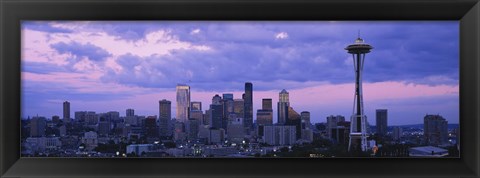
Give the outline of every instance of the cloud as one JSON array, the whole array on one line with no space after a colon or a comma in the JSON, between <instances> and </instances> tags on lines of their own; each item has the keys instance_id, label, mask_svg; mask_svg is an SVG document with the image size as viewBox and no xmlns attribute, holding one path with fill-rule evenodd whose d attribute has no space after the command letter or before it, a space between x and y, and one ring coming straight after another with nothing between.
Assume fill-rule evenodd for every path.
<instances>
[{"instance_id":1,"label":"cloud","mask_svg":"<svg viewBox=\"0 0 480 178\"><path fill-rule=\"evenodd\" d=\"M61 54L71 54L74 58L79 59L83 57L85 57L93 61L101 61L106 59L106 58L111 56L111 54L104 49L100 47L93 45L90 43L83 44L76 42L67 43L63 42L59 42L59 43L52 44L51 47L56 50Z\"/></svg>"},{"instance_id":2,"label":"cloud","mask_svg":"<svg viewBox=\"0 0 480 178\"><path fill-rule=\"evenodd\" d=\"M192 30L190 33L192 35L193 35L197 34L201 32L201 30L197 28L197 29Z\"/></svg>"},{"instance_id":3,"label":"cloud","mask_svg":"<svg viewBox=\"0 0 480 178\"><path fill-rule=\"evenodd\" d=\"M277 33L275 36L276 39L287 39L289 37L287 33L285 32L279 32L281 33Z\"/></svg>"}]
</instances>

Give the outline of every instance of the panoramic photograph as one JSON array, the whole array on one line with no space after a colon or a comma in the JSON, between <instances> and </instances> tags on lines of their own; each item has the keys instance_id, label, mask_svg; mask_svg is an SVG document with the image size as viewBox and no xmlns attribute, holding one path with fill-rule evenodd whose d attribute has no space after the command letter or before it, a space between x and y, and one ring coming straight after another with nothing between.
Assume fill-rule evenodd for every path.
<instances>
[{"instance_id":1,"label":"panoramic photograph","mask_svg":"<svg viewBox=\"0 0 480 178\"><path fill-rule=\"evenodd\" d=\"M459 21L21 21L21 140L21 157L141 158L368 158L459 158L460 142L459 101Z\"/></svg>"}]
</instances>

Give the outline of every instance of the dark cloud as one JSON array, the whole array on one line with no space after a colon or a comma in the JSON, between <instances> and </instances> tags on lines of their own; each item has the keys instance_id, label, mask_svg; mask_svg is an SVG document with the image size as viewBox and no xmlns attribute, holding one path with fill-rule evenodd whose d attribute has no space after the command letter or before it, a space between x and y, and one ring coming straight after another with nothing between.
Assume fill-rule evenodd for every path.
<instances>
[{"instance_id":1,"label":"dark cloud","mask_svg":"<svg viewBox=\"0 0 480 178\"><path fill-rule=\"evenodd\" d=\"M91 44L89 43L85 44L81 44L76 42L64 43L65 42L60 42L58 43L52 44L51 47L56 50L61 54L65 54L69 53L77 57L86 57L90 60L95 61L101 61L110 56L111 56L111 54L102 48Z\"/></svg>"},{"instance_id":2,"label":"dark cloud","mask_svg":"<svg viewBox=\"0 0 480 178\"><path fill-rule=\"evenodd\" d=\"M202 90L239 89L245 81L257 81L259 89L268 90L282 88L290 89L304 87L300 82L319 82L339 84L353 82L354 77L353 66L351 56L343 49L349 44L353 43L356 35L346 35L347 31L356 27L363 29L363 35L367 42L375 47L367 56L364 71L364 82L402 81L432 85L443 84L458 84L458 32L457 23L380 23L366 23L314 24L293 23L289 25L262 22L249 26L242 23L219 23L210 24L183 24L182 28L171 31L181 39L197 45L206 45L212 47L214 51L182 50L171 51L171 55L161 56L140 57L132 55L126 55L119 57L118 62L125 70L118 74L111 71L102 78L106 81L115 81L123 84L147 87L173 87L177 83L187 83ZM274 38L274 31L289 33L288 39L278 40ZM196 34L190 34L196 25L200 26L200 32ZM203 35L205 40L197 39L199 35Z\"/></svg>"}]
</instances>

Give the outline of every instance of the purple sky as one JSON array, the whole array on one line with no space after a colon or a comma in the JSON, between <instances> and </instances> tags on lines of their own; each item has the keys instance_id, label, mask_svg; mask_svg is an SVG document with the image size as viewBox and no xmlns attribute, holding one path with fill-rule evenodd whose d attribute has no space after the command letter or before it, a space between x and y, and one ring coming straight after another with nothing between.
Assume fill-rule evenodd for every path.
<instances>
[{"instance_id":1,"label":"purple sky","mask_svg":"<svg viewBox=\"0 0 480 178\"><path fill-rule=\"evenodd\" d=\"M313 122L325 122L328 115L343 115L349 118L353 110L354 78L352 58L343 48L354 42L360 29L362 38L375 48L366 57L363 79L365 112L371 125L375 125L375 109L389 109L389 125L412 124L423 123L424 114L441 114L451 123L459 123L459 24L455 21L432 21L348 22L344 21L294 22L258 22L158 21L126 22L84 21L22 21L22 117L41 115L49 118L53 115L62 116L62 101L71 101L72 116L74 111L86 110L99 112L118 111L124 116L126 108L134 108L137 115L158 115L158 101L164 99L172 101L172 116L175 116L175 87L177 83L185 83L191 86L192 101L201 101L204 109L211 103L211 98L216 94L233 93L235 98L241 98L245 81L253 82L254 92L254 118L263 98L272 98L274 103L274 122L276 122L276 104L279 92L283 89L289 90L291 106L299 112L310 110Z\"/></svg>"}]
</instances>

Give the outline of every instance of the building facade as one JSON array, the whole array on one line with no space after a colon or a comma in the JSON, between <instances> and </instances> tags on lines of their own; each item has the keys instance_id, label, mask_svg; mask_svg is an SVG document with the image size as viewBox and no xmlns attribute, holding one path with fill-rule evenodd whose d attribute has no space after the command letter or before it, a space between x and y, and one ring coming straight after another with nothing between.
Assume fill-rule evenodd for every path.
<instances>
[{"instance_id":1,"label":"building facade","mask_svg":"<svg viewBox=\"0 0 480 178\"><path fill-rule=\"evenodd\" d=\"M270 145L291 145L295 144L296 140L296 130L295 126L279 125L271 125L269 126L264 126L264 134L263 139L264 143L266 143Z\"/></svg>"},{"instance_id":2,"label":"building facade","mask_svg":"<svg viewBox=\"0 0 480 178\"><path fill-rule=\"evenodd\" d=\"M279 94L279 100L277 104L277 113L278 111L277 118L278 118L277 121L278 124L286 124L288 117L288 110L290 105L289 100L289 94L284 88Z\"/></svg>"},{"instance_id":3,"label":"building facade","mask_svg":"<svg viewBox=\"0 0 480 178\"><path fill-rule=\"evenodd\" d=\"M439 115L426 115L424 118L424 138L427 145L431 145L434 146L444 144L448 142L448 121L446 121L446 119Z\"/></svg>"},{"instance_id":4,"label":"building facade","mask_svg":"<svg viewBox=\"0 0 480 178\"><path fill-rule=\"evenodd\" d=\"M172 119L171 116L171 101L169 101L165 99L159 101L159 135L162 137L171 136L172 134L170 133L168 128L170 120Z\"/></svg>"},{"instance_id":5,"label":"building facade","mask_svg":"<svg viewBox=\"0 0 480 178\"><path fill-rule=\"evenodd\" d=\"M70 111L70 102L66 101L64 102L63 103L63 118L64 122L68 123L71 122Z\"/></svg>"},{"instance_id":6,"label":"building facade","mask_svg":"<svg viewBox=\"0 0 480 178\"><path fill-rule=\"evenodd\" d=\"M253 84L249 82L246 82L245 85L244 102L244 118L243 123L244 121L244 127L248 130L252 130L253 128Z\"/></svg>"},{"instance_id":7,"label":"building facade","mask_svg":"<svg viewBox=\"0 0 480 178\"><path fill-rule=\"evenodd\" d=\"M387 133L387 127L388 113L387 109L377 109L376 112L376 132L378 136L385 136Z\"/></svg>"},{"instance_id":8,"label":"building facade","mask_svg":"<svg viewBox=\"0 0 480 178\"><path fill-rule=\"evenodd\" d=\"M187 121L189 117L190 97L190 86L183 84L177 84L176 89L176 107L176 117L177 121L181 122L185 122Z\"/></svg>"}]
</instances>

